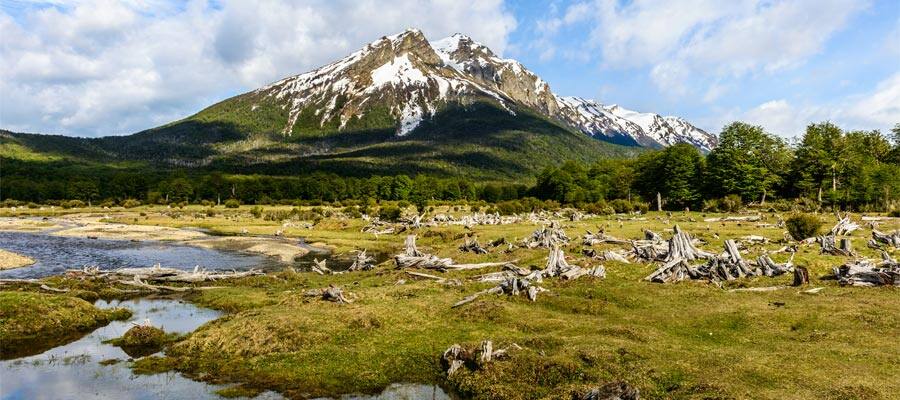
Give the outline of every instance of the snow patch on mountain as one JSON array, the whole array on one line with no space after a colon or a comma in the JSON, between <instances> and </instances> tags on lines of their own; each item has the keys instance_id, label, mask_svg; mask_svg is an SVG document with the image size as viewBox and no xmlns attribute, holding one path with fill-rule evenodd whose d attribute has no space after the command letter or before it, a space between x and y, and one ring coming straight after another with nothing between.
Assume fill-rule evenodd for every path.
<instances>
[{"instance_id":1,"label":"snow patch on mountain","mask_svg":"<svg viewBox=\"0 0 900 400\"><path fill-rule=\"evenodd\" d=\"M486 46L460 33L430 43L419 30L411 29L399 34L383 37L342 59L312 71L281 80L256 91L264 97L277 99L288 115L288 122L282 132L290 135L301 114L312 108L321 128L338 116L342 130L350 120L364 116L373 106L386 107L397 122L397 136L403 136L412 132L425 120L450 103L466 103L479 99L488 99L514 114L512 104L519 104L596 138L626 144L656 147L686 142L708 152L716 145L716 138L679 118L628 110L614 105L606 106L595 101L576 97L560 97L554 94L547 83L516 60L499 57Z\"/></svg>"}]
</instances>

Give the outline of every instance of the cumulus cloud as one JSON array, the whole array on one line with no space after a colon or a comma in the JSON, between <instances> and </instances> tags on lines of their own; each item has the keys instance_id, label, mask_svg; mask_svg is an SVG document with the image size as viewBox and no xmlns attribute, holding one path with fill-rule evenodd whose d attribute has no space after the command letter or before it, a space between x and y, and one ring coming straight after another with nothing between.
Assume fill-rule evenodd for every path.
<instances>
[{"instance_id":1,"label":"cumulus cloud","mask_svg":"<svg viewBox=\"0 0 900 400\"><path fill-rule=\"evenodd\" d=\"M727 92L727 85L721 85L720 81L753 74L778 72L801 64L821 51L829 39L846 25L849 19L868 7L869 1L851 0L637 0L630 1L609 0L593 0L589 3L581 2L570 5L562 14L540 21L539 25L546 47L555 49L550 38L564 27L586 21L589 27L588 43L599 50L604 67L625 69L648 68L652 81L662 93L675 96L685 96L689 87L696 97L712 102Z\"/></svg>"},{"instance_id":2,"label":"cumulus cloud","mask_svg":"<svg viewBox=\"0 0 900 400\"><path fill-rule=\"evenodd\" d=\"M216 2L201 0L179 1L145 0L125 3L111 0L63 1L26 6L12 14L5 6L0 13L0 56L3 66L0 75L0 127L20 131L73 134L88 136L129 133L184 117L217 100L333 61L384 35L396 33L410 27L420 28L432 40L463 31L502 54L517 23L500 0L441 1L396 0L389 5L375 0L336 0L276 1L248 0Z\"/></svg>"},{"instance_id":3,"label":"cumulus cloud","mask_svg":"<svg viewBox=\"0 0 900 400\"><path fill-rule=\"evenodd\" d=\"M785 99L778 99L764 102L746 110L735 109L721 112L720 116L707 121L701 121L712 131L717 131L727 123L738 120L762 126L768 131L786 138L800 137L809 124L825 121L831 121L848 130L859 129L863 130L878 129L887 133L895 124L900 123L900 71L879 83L874 90L849 97L836 103L822 105L802 104L795 104Z\"/></svg>"}]
</instances>

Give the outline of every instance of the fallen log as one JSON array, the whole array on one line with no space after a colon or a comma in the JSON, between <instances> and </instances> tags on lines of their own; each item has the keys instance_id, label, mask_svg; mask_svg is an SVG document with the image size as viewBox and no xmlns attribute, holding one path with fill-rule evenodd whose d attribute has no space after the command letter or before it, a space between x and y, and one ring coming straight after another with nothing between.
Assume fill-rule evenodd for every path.
<instances>
[{"instance_id":1,"label":"fallen log","mask_svg":"<svg viewBox=\"0 0 900 400\"><path fill-rule=\"evenodd\" d=\"M878 244L884 244L896 248L900 248L900 231L896 231L892 233L883 233L877 230L872 230L872 241Z\"/></svg>"},{"instance_id":2,"label":"fallen log","mask_svg":"<svg viewBox=\"0 0 900 400\"><path fill-rule=\"evenodd\" d=\"M464 298L451 306L453 308L459 307L475 300L479 297L486 294L499 294L504 293L510 296L525 295L531 302L535 301L538 293L547 291L547 289L534 285L526 278L510 277L498 285L492 288L480 291Z\"/></svg>"},{"instance_id":3,"label":"fallen log","mask_svg":"<svg viewBox=\"0 0 900 400\"><path fill-rule=\"evenodd\" d=\"M630 263L626 255L618 252L609 250L601 252L597 252L596 250L590 248L586 248L581 251L584 255L598 261L614 261L624 263Z\"/></svg>"},{"instance_id":4,"label":"fallen log","mask_svg":"<svg viewBox=\"0 0 900 400\"><path fill-rule=\"evenodd\" d=\"M597 244L602 244L606 243L611 244L629 244L630 242L626 240L621 239L606 235L604 230L602 229L595 234L588 230L583 237L582 243L586 246L591 246Z\"/></svg>"},{"instance_id":5,"label":"fallen log","mask_svg":"<svg viewBox=\"0 0 900 400\"><path fill-rule=\"evenodd\" d=\"M833 270L834 275L841 286L900 286L900 263L898 263L885 253L882 254L883 260L877 263L869 260L856 260L835 268Z\"/></svg>"},{"instance_id":6,"label":"fallen log","mask_svg":"<svg viewBox=\"0 0 900 400\"><path fill-rule=\"evenodd\" d=\"M429 279L435 280L437 283L450 286L460 286L463 284L457 279L450 279L434 275L423 273L411 271L406 271L407 274L412 276Z\"/></svg>"},{"instance_id":7,"label":"fallen log","mask_svg":"<svg viewBox=\"0 0 900 400\"><path fill-rule=\"evenodd\" d=\"M790 258L786 263L782 264L775 263L767 253L758 257L756 263L760 273L765 276L771 277L783 274L789 272L793 267L793 263L792 263L795 253L792 252Z\"/></svg>"},{"instance_id":8,"label":"fallen log","mask_svg":"<svg viewBox=\"0 0 900 400\"><path fill-rule=\"evenodd\" d=\"M341 304L348 304L353 302L345 297L343 290L339 287L330 284L328 287L320 289L312 289L304 292L304 297L316 297L326 301L335 302Z\"/></svg>"}]
</instances>

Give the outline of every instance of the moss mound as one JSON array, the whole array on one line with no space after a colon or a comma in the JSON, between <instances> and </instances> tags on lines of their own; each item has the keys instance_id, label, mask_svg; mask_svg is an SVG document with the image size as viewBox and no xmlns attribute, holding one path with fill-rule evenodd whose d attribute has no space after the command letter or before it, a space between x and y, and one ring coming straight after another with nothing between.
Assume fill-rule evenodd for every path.
<instances>
[{"instance_id":1,"label":"moss mound","mask_svg":"<svg viewBox=\"0 0 900 400\"><path fill-rule=\"evenodd\" d=\"M166 344L170 343L176 339L178 335L172 334L168 334L159 328L147 325L136 325L127 331L122 337L107 341L107 343L120 347L130 356L135 357L141 357L159 352Z\"/></svg>"},{"instance_id":2,"label":"moss mound","mask_svg":"<svg viewBox=\"0 0 900 400\"><path fill-rule=\"evenodd\" d=\"M128 319L132 314L128 309L101 309L82 299L70 296L12 291L0 291L0 358L11 358L37 354L45 350L77 339L85 333L116 320Z\"/></svg>"}]
</instances>

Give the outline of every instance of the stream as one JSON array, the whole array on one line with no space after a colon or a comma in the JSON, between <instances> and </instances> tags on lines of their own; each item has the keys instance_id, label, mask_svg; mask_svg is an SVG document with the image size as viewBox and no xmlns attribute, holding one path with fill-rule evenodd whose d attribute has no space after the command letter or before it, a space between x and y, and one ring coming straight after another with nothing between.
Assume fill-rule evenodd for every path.
<instances>
[{"instance_id":1,"label":"stream","mask_svg":"<svg viewBox=\"0 0 900 400\"><path fill-rule=\"evenodd\" d=\"M172 298L140 298L122 301L97 301L95 305L101 308L126 307L134 313L128 321L115 321L76 340L44 350L38 349L23 349L26 356L0 361L0 399L221 399L215 392L229 385L214 385L188 379L174 372L151 375L134 375L129 368L129 357L122 349L102 342L121 336L136 323L148 322L168 332L188 333L223 314ZM0 248L29 256L36 262L31 266L0 272L0 278L38 278L65 273L66 269L77 268L83 265L97 265L103 268L144 267L160 263L165 266L188 269L198 265L211 270L224 269L272 268L281 265L266 257L230 251L221 251L165 242L112 240L54 236L43 233L0 232ZM421 399L448 400L453 398L436 385L398 383L388 386L381 394L367 395L351 394L340 396L340 400L408 400ZM352 263L353 255L335 255L313 247L311 253L297 259L294 264L302 269L312 264L313 258L327 258L331 268L344 269ZM256 399L282 399L278 393L263 392ZM385 255L375 253L376 262L385 261Z\"/></svg>"},{"instance_id":2,"label":"stream","mask_svg":"<svg viewBox=\"0 0 900 400\"><path fill-rule=\"evenodd\" d=\"M86 238L54 236L43 233L0 232L0 248L31 257L36 261L34 265L0 272L0 278L37 278L61 274L68 269L79 268L85 265L96 265L106 269L126 267L148 267L158 263L167 267L190 269L197 265L209 270L226 269L246 270L251 267L272 266L276 264L267 257L236 252L226 252L173 243L150 241L135 242L124 240L90 239Z\"/></svg>"}]
</instances>

